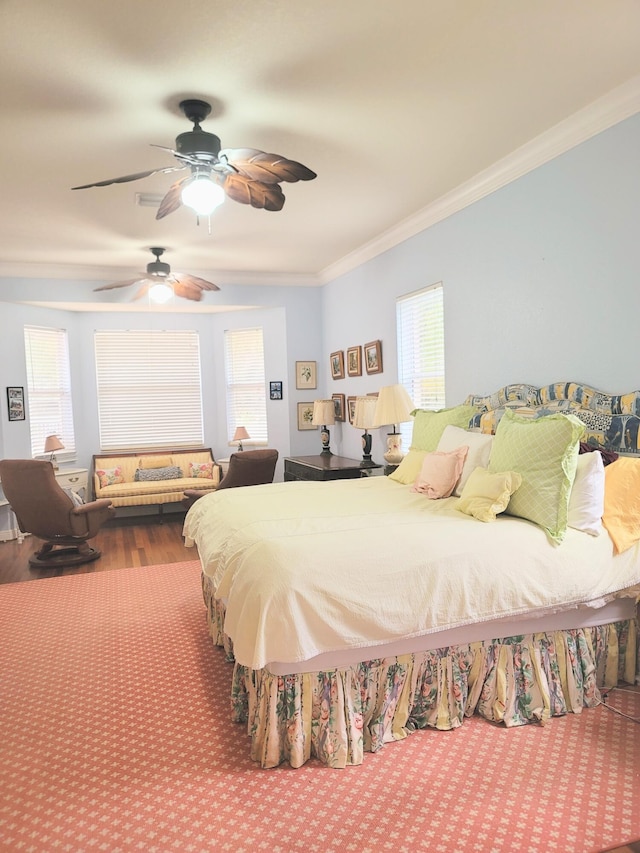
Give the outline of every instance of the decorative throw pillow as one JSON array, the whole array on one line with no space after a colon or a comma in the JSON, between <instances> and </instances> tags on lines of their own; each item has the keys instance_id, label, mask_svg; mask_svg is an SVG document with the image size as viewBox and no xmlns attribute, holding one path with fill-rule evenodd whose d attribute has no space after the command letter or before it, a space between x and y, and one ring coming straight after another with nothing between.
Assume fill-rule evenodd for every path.
<instances>
[{"instance_id":1,"label":"decorative throw pillow","mask_svg":"<svg viewBox=\"0 0 640 853\"><path fill-rule=\"evenodd\" d=\"M389 474L389 478L405 485L410 485L414 483L421 470L422 464L426 455L426 451L409 450L400 463L395 471Z\"/></svg>"},{"instance_id":2,"label":"decorative throw pillow","mask_svg":"<svg viewBox=\"0 0 640 853\"><path fill-rule=\"evenodd\" d=\"M213 479L213 463L209 462L203 463L195 463L191 462L189 465L190 477L194 478Z\"/></svg>"},{"instance_id":3,"label":"decorative throw pillow","mask_svg":"<svg viewBox=\"0 0 640 853\"><path fill-rule=\"evenodd\" d=\"M450 424L466 429L471 419L477 410L475 406L461 405L456 407L435 411L415 410L412 437L411 449L431 452L436 450L441 436L446 426Z\"/></svg>"},{"instance_id":4,"label":"decorative throw pillow","mask_svg":"<svg viewBox=\"0 0 640 853\"><path fill-rule=\"evenodd\" d=\"M182 478L182 469L178 466L168 466L163 468L137 469L134 476L135 481L157 481L174 479L178 479Z\"/></svg>"},{"instance_id":5,"label":"decorative throw pillow","mask_svg":"<svg viewBox=\"0 0 640 853\"><path fill-rule=\"evenodd\" d=\"M112 485L120 484L124 482L124 478L121 467L116 467L109 469L101 469L96 471L97 476L98 476L101 488Z\"/></svg>"},{"instance_id":6,"label":"decorative throw pillow","mask_svg":"<svg viewBox=\"0 0 640 853\"><path fill-rule=\"evenodd\" d=\"M615 546L617 553L622 553L640 540L640 459L620 456L617 460L605 467L605 494L603 522Z\"/></svg>"},{"instance_id":7,"label":"decorative throw pillow","mask_svg":"<svg viewBox=\"0 0 640 853\"><path fill-rule=\"evenodd\" d=\"M173 463L172 456L168 455L154 455L156 456L140 457L138 468L141 469L163 468L172 466Z\"/></svg>"},{"instance_id":8,"label":"decorative throw pillow","mask_svg":"<svg viewBox=\"0 0 640 853\"><path fill-rule=\"evenodd\" d=\"M567 529L569 496L575 475L578 455L579 441L585 430L584 424L574 415L554 414L531 420L522 418L507 409L499 422L492 447L489 466L489 472L514 471L522 475L522 483L509 502L506 512L533 522L543 528L554 542L561 543Z\"/></svg>"},{"instance_id":9,"label":"decorative throw pillow","mask_svg":"<svg viewBox=\"0 0 640 853\"><path fill-rule=\"evenodd\" d=\"M468 477L459 502L456 508L460 511L484 522L494 521L499 513L503 512L507 507L512 495L519 487L522 481L521 475L512 471L493 473L482 467L476 467Z\"/></svg>"},{"instance_id":10,"label":"decorative throw pillow","mask_svg":"<svg viewBox=\"0 0 640 853\"><path fill-rule=\"evenodd\" d=\"M595 536L599 535L602 529L602 518L604 511L605 485L605 469L603 457L599 452L582 454L578 456L576 474L569 498L568 515L568 526L588 533Z\"/></svg>"},{"instance_id":11,"label":"decorative throw pillow","mask_svg":"<svg viewBox=\"0 0 640 853\"><path fill-rule=\"evenodd\" d=\"M430 499L438 499L448 497L452 494L454 488L461 475L468 449L466 445L448 453L435 451L425 455L420 473L410 491L422 493Z\"/></svg>"},{"instance_id":12,"label":"decorative throw pillow","mask_svg":"<svg viewBox=\"0 0 640 853\"><path fill-rule=\"evenodd\" d=\"M465 445L469 448L461 476L454 489L453 494L460 497L464 487L472 471L477 467L488 468L489 460L493 440L493 436L476 432L472 432L450 424L446 426L438 443L437 451L449 452L458 447Z\"/></svg>"}]
</instances>

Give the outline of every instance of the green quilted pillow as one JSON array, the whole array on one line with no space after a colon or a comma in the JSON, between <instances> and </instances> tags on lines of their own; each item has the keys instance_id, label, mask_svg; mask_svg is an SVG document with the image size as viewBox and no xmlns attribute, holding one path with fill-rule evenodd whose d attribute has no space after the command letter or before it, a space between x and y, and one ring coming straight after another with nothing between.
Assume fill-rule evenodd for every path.
<instances>
[{"instance_id":1,"label":"green quilted pillow","mask_svg":"<svg viewBox=\"0 0 640 853\"><path fill-rule=\"evenodd\" d=\"M569 497L575 476L580 440L585 430L584 424L574 415L553 414L533 420L519 416L507 409L499 422L492 447L489 465L489 472L516 471L522 476L522 483L510 500L505 513L529 520L543 528L554 541L560 543L564 537L567 526Z\"/></svg>"},{"instance_id":2,"label":"green quilted pillow","mask_svg":"<svg viewBox=\"0 0 640 853\"><path fill-rule=\"evenodd\" d=\"M471 419L477 411L476 406L460 405L456 407L434 411L418 409L414 411L414 422L410 450L415 450L431 452L437 450L438 443L446 426L451 425L467 429Z\"/></svg>"}]
</instances>

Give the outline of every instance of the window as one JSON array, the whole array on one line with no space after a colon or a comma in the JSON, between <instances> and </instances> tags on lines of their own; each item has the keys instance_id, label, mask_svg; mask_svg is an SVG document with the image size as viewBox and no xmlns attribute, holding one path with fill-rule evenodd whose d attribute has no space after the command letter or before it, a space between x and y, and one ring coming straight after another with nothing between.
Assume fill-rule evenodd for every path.
<instances>
[{"instance_id":1,"label":"window","mask_svg":"<svg viewBox=\"0 0 640 853\"><path fill-rule=\"evenodd\" d=\"M66 451L57 455L58 459L72 458L75 453L75 444L67 332L63 329L59 329L25 326L24 330L28 399L28 409L31 438L31 457L43 456L46 436L57 434Z\"/></svg>"},{"instance_id":2,"label":"window","mask_svg":"<svg viewBox=\"0 0 640 853\"><path fill-rule=\"evenodd\" d=\"M416 407L433 410L443 408L445 404L444 325L443 298L443 287L440 283L400 298L397 302L398 381L405 387ZM401 424L401 431L405 448L410 446L412 424Z\"/></svg>"},{"instance_id":3,"label":"window","mask_svg":"<svg viewBox=\"0 0 640 853\"><path fill-rule=\"evenodd\" d=\"M203 429L199 337L196 331L156 331L109 330L94 332L100 440L100 450L115 450L172 447L203 446Z\"/></svg>"},{"instance_id":4,"label":"window","mask_svg":"<svg viewBox=\"0 0 640 853\"><path fill-rule=\"evenodd\" d=\"M228 441L232 440L236 427L245 426L252 443L268 444L266 404L266 389L264 363L263 328L247 328L249 329L226 330L224 334L225 350L225 372L227 392L227 423Z\"/></svg>"}]
</instances>

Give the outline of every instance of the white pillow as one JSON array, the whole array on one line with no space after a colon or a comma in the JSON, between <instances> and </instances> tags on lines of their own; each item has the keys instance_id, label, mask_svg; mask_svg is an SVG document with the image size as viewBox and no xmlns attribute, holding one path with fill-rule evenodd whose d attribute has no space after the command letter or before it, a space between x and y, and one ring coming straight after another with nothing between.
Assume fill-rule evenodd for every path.
<instances>
[{"instance_id":1,"label":"white pillow","mask_svg":"<svg viewBox=\"0 0 640 853\"><path fill-rule=\"evenodd\" d=\"M602 455L597 451L593 451L578 455L576 474L570 495L568 509L568 526L588 533L595 536L600 534L602 527L602 518L604 511L605 479L605 470Z\"/></svg>"},{"instance_id":2,"label":"white pillow","mask_svg":"<svg viewBox=\"0 0 640 853\"><path fill-rule=\"evenodd\" d=\"M477 467L488 468L489 458L494 437L493 435L469 431L453 425L447 425L444 430L437 446L437 450L441 452L448 452L465 445L469 448L461 476L454 489L453 495L459 497L472 471Z\"/></svg>"}]
</instances>

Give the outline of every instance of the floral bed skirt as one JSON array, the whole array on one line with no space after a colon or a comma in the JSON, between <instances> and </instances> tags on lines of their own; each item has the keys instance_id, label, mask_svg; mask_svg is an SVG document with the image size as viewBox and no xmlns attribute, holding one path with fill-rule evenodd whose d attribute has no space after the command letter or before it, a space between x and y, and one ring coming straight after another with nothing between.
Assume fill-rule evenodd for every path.
<instances>
[{"instance_id":1,"label":"floral bed skirt","mask_svg":"<svg viewBox=\"0 0 640 853\"><path fill-rule=\"evenodd\" d=\"M232 685L231 703L233 720L247 724L251 740L251 757L267 769L285 761L298 768L313 756L334 769L362 763L365 750L375 752L389 742L401 740L417 728L453 729L461 725L465 717L477 713L491 721L517 726L532 722L545 723L549 718L595 706L600 700L599 688L609 688L621 681L640 683L639 636L637 619L598 627L522 635L361 662L348 667L328 671L279 676L235 663ZM203 591L210 633L215 643L224 647L230 661L234 661L232 643L223 631L224 605L213 597L208 578L203 574Z\"/></svg>"}]
</instances>

